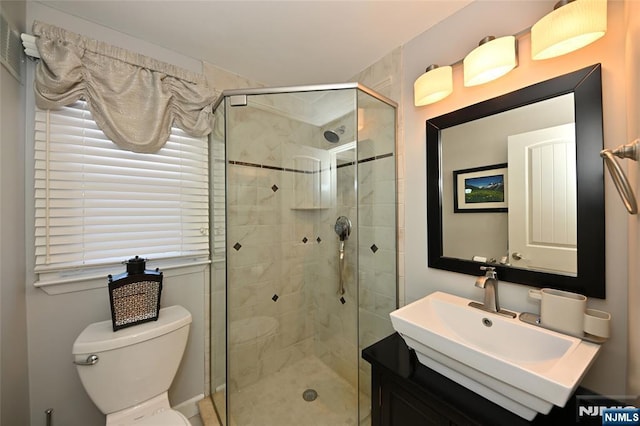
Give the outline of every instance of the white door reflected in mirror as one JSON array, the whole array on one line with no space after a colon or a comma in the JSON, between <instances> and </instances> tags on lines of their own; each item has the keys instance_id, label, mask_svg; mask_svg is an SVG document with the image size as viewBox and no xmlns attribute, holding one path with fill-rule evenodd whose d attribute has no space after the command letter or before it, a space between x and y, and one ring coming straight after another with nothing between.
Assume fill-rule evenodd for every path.
<instances>
[{"instance_id":1,"label":"white door reflected in mirror","mask_svg":"<svg viewBox=\"0 0 640 426\"><path fill-rule=\"evenodd\" d=\"M509 257L512 266L576 276L577 272L577 231L575 124L574 122L510 136L508 140L508 177L510 184L508 188L509 208L508 235L509 253L517 255Z\"/></svg>"}]
</instances>

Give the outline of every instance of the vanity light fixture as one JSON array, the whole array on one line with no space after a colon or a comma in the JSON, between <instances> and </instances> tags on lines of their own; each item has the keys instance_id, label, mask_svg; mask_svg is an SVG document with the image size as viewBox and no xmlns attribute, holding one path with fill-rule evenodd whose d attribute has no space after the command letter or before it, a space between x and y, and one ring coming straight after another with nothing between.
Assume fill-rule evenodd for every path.
<instances>
[{"instance_id":1,"label":"vanity light fixture","mask_svg":"<svg viewBox=\"0 0 640 426\"><path fill-rule=\"evenodd\" d=\"M515 36L507 36L496 38L493 36L488 36L481 40L478 47L471 51L463 60L464 78L464 87L474 86L486 83L496 79L506 74L517 66L517 41Z\"/></svg>"},{"instance_id":2,"label":"vanity light fixture","mask_svg":"<svg viewBox=\"0 0 640 426\"><path fill-rule=\"evenodd\" d=\"M607 0L562 0L555 5L554 10L539 20L531 29L531 47L532 59L536 60L552 58L566 54L581 48L595 41L604 35L607 29Z\"/></svg>"},{"instance_id":3,"label":"vanity light fixture","mask_svg":"<svg viewBox=\"0 0 640 426\"><path fill-rule=\"evenodd\" d=\"M453 79L451 66L446 66L430 65L426 70L414 83L414 102L415 106L424 106L442 100L453 92Z\"/></svg>"}]
</instances>

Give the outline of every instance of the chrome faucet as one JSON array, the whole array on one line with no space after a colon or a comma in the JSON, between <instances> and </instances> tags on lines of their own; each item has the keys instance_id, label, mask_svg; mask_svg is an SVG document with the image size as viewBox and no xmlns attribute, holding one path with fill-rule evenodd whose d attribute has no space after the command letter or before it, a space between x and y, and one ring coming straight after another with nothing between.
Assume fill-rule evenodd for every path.
<instances>
[{"instance_id":1,"label":"chrome faucet","mask_svg":"<svg viewBox=\"0 0 640 426\"><path fill-rule=\"evenodd\" d=\"M482 310L493 313L514 318L517 317L515 313L505 310L500 308L498 293L498 283L497 274L494 267L485 266L481 266L480 269L486 271L485 275L477 278L475 282L476 287L484 289L484 303L482 304L475 302L470 302L468 305Z\"/></svg>"},{"instance_id":2,"label":"chrome faucet","mask_svg":"<svg viewBox=\"0 0 640 426\"><path fill-rule=\"evenodd\" d=\"M487 311L494 312L498 312L500 309L497 288L498 283L497 274L494 267L489 267L483 266L479 269L486 271L485 276L478 277L475 282L475 286L484 290L484 307Z\"/></svg>"}]
</instances>

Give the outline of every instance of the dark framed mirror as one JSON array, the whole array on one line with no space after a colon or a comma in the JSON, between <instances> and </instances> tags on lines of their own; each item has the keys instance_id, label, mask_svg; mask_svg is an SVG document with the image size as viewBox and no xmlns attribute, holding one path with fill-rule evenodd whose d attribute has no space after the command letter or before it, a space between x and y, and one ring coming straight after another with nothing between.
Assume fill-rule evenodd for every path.
<instances>
[{"instance_id":1,"label":"dark framed mirror","mask_svg":"<svg viewBox=\"0 0 640 426\"><path fill-rule=\"evenodd\" d=\"M605 298L605 249L604 170L599 153L603 148L601 64L590 66L426 121L428 267L481 276L480 265L495 266L500 280L540 287L549 287L580 293L590 297ZM557 136L561 129L568 136Z\"/></svg>"}]
</instances>

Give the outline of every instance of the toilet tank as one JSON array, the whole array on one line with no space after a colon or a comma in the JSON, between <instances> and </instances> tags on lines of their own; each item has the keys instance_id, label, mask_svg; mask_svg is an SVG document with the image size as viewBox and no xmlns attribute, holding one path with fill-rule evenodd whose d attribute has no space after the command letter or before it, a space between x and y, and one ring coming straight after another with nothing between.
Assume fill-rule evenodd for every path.
<instances>
[{"instance_id":1,"label":"toilet tank","mask_svg":"<svg viewBox=\"0 0 640 426\"><path fill-rule=\"evenodd\" d=\"M96 405L105 414L110 414L139 404L167 391L173 380L181 361L189 334L189 327L192 321L191 314L182 306L172 306L160 309L157 321L149 322L119 330L114 333L111 320L91 324L84 329L74 342L72 353L76 364L84 362L92 355L98 355L98 361L92 365L77 365L77 370L85 390Z\"/></svg>"}]
</instances>

